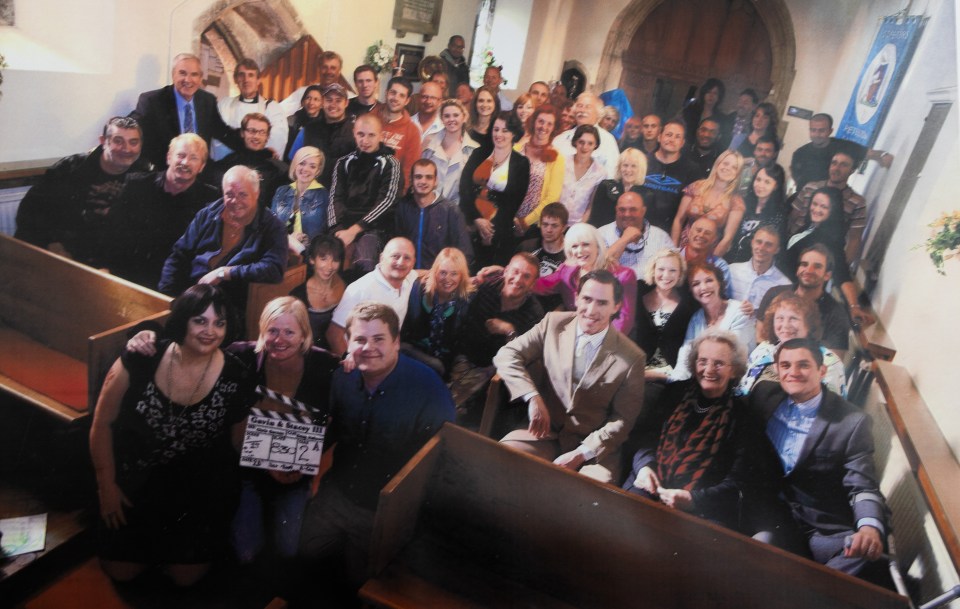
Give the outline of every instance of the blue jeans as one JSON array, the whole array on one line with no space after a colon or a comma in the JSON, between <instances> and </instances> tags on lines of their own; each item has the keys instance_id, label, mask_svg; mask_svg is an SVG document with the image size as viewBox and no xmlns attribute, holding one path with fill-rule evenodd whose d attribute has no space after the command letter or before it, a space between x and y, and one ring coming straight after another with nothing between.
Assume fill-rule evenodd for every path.
<instances>
[{"instance_id":1,"label":"blue jeans","mask_svg":"<svg viewBox=\"0 0 960 609\"><path fill-rule=\"evenodd\" d=\"M238 560L242 563L251 563L261 551L268 535L276 556L289 559L296 556L304 511L309 497L309 478L304 478L293 484L285 485L275 481L265 472L255 472L254 476L247 476L242 482L239 506L233 520L231 533L232 541Z\"/></svg>"}]
</instances>

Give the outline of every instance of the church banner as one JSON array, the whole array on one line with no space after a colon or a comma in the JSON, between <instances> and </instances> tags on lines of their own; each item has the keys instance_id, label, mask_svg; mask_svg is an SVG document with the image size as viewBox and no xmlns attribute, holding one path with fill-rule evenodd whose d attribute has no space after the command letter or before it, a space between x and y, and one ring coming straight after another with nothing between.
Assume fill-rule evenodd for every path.
<instances>
[{"instance_id":1,"label":"church banner","mask_svg":"<svg viewBox=\"0 0 960 609\"><path fill-rule=\"evenodd\" d=\"M838 137L870 147L875 140L906 71L920 37L924 20L921 16L900 17L900 16L885 17L856 84L837 132Z\"/></svg>"}]
</instances>

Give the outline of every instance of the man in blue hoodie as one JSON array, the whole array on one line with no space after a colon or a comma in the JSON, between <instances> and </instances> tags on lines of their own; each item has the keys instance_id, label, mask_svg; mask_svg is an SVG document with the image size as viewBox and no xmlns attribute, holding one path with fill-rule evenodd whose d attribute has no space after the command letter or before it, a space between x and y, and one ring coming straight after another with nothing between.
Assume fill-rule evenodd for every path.
<instances>
[{"instance_id":1,"label":"man in blue hoodie","mask_svg":"<svg viewBox=\"0 0 960 609\"><path fill-rule=\"evenodd\" d=\"M396 227L395 234L409 239L416 246L415 268L426 269L431 267L438 253L445 247L455 247L463 252L469 264L473 264L473 251L469 233L464 219L458 205L443 198L436 192L437 182L437 168L433 161L426 159L419 159L414 164L410 176L412 188L409 194L400 200L395 213Z\"/></svg>"}]
</instances>

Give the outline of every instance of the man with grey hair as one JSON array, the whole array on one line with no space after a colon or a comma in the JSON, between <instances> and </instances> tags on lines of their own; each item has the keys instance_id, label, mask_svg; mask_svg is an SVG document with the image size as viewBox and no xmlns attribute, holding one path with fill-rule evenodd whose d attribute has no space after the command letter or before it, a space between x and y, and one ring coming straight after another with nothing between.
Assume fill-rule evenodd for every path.
<instances>
[{"instance_id":1,"label":"man with grey hair","mask_svg":"<svg viewBox=\"0 0 960 609\"><path fill-rule=\"evenodd\" d=\"M572 140L575 129L581 125L589 125L596 126L600 134L600 142L592 157L605 168L610 179L615 179L620 150L616 140L613 135L598 125L603 107L603 101L594 93L587 91L578 96L574 107L576 126L556 136L552 143L553 147L566 156L569 162L575 151Z\"/></svg>"},{"instance_id":2,"label":"man with grey hair","mask_svg":"<svg viewBox=\"0 0 960 609\"><path fill-rule=\"evenodd\" d=\"M101 263L112 273L151 289L157 286L163 265L174 244L198 212L218 198L220 192L217 188L198 179L207 161L207 145L197 134L180 134L170 142L167 158L167 170L133 175L127 180L109 217L106 242Z\"/></svg>"},{"instance_id":3,"label":"man with grey hair","mask_svg":"<svg viewBox=\"0 0 960 609\"><path fill-rule=\"evenodd\" d=\"M260 181L257 171L239 164L228 170L222 179L223 197L198 212L182 235L176 242L162 269L158 290L169 295L178 295L192 285L199 283L221 285L241 311L246 302L247 284L251 282L278 283L282 280L287 260L287 236L285 226L269 210L260 208L257 203Z\"/></svg>"},{"instance_id":4,"label":"man with grey hair","mask_svg":"<svg viewBox=\"0 0 960 609\"><path fill-rule=\"evenodd\" d=\"M349 84L343 79L342 74L343 59L339 54L333 51L324 51L317 58L319 80L315 84L321 87L327 87L333 84L339 84L350 92ZM301 101L308 85L304 85L298 88L280 103L286 116L292 116L301 106Z\"/></svg>"},{"instance_id":5,"label":"man with grey hair","mask_svg":"<svg viewBox=\"0 0 960 609\"><path fill-rule=\"evenodd\" d=\"M67 156L51 166L34 186L26 193L17 210L15 238L85 263L93 263L100 248L107 218L120 193L128 173L151 170L153 166L141 157L142 131L136 120L126 117L113 117L105 125L97 147L90 152Z\"/></svg>"},{"instance_id":6,"label":"man with grey hair","mask_svg":"<svg viewBox=\"0 0 960 609\"><path fill-rule=\"evenodd\" d=\"M183 53L173 58L172 78L173 84L141 94L136 107L129 115L139 122L143 130L143 156L159 168L166 167L166 157L169 142L180 133L197 133L210 148L212 138L216 138L232 149L242 149L243 143L237 130L232 128L225 123L218 110L216 97L202 89L202 69L200 59L195 55Z\"/></svg>"}]
</instances>

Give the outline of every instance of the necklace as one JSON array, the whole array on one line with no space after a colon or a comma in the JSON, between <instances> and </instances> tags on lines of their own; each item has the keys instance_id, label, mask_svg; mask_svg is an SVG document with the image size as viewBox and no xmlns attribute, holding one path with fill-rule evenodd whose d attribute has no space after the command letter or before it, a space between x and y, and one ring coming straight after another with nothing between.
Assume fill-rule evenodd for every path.
<instances>
[{"instance_id":1,"label":"necklace","mask_svg":"<svg viewBox=\"0 0 960 609\"><path fill-rule=\"evenodd\" d=\"M495 170L506 162L510 155L510 152L508 151L502 160L497 161L496 156L496 152L491 154L492 165L492 169Z\"/></svg>"},{"instance_id":2,"label":"necklace","mask_svg":"<svg viewBox=\"0 0 960 609\"><path fill-rule=\"evenodd\" d=\"M182 354L178 346L174 343L172 356L168 366L167 375L167 385L168 397L171 407L171 415L173 414L174 406L180 407L180 412L176 417L172 417L174 423L180 420L188 407L193 404L196 396L202 386L213 360L215 353L209 356L201 374L193 390L189 396L186 404L179 404L172 398L173 388L173 363L178 360L182 369Z\"/></svg>"}]
</instances>

